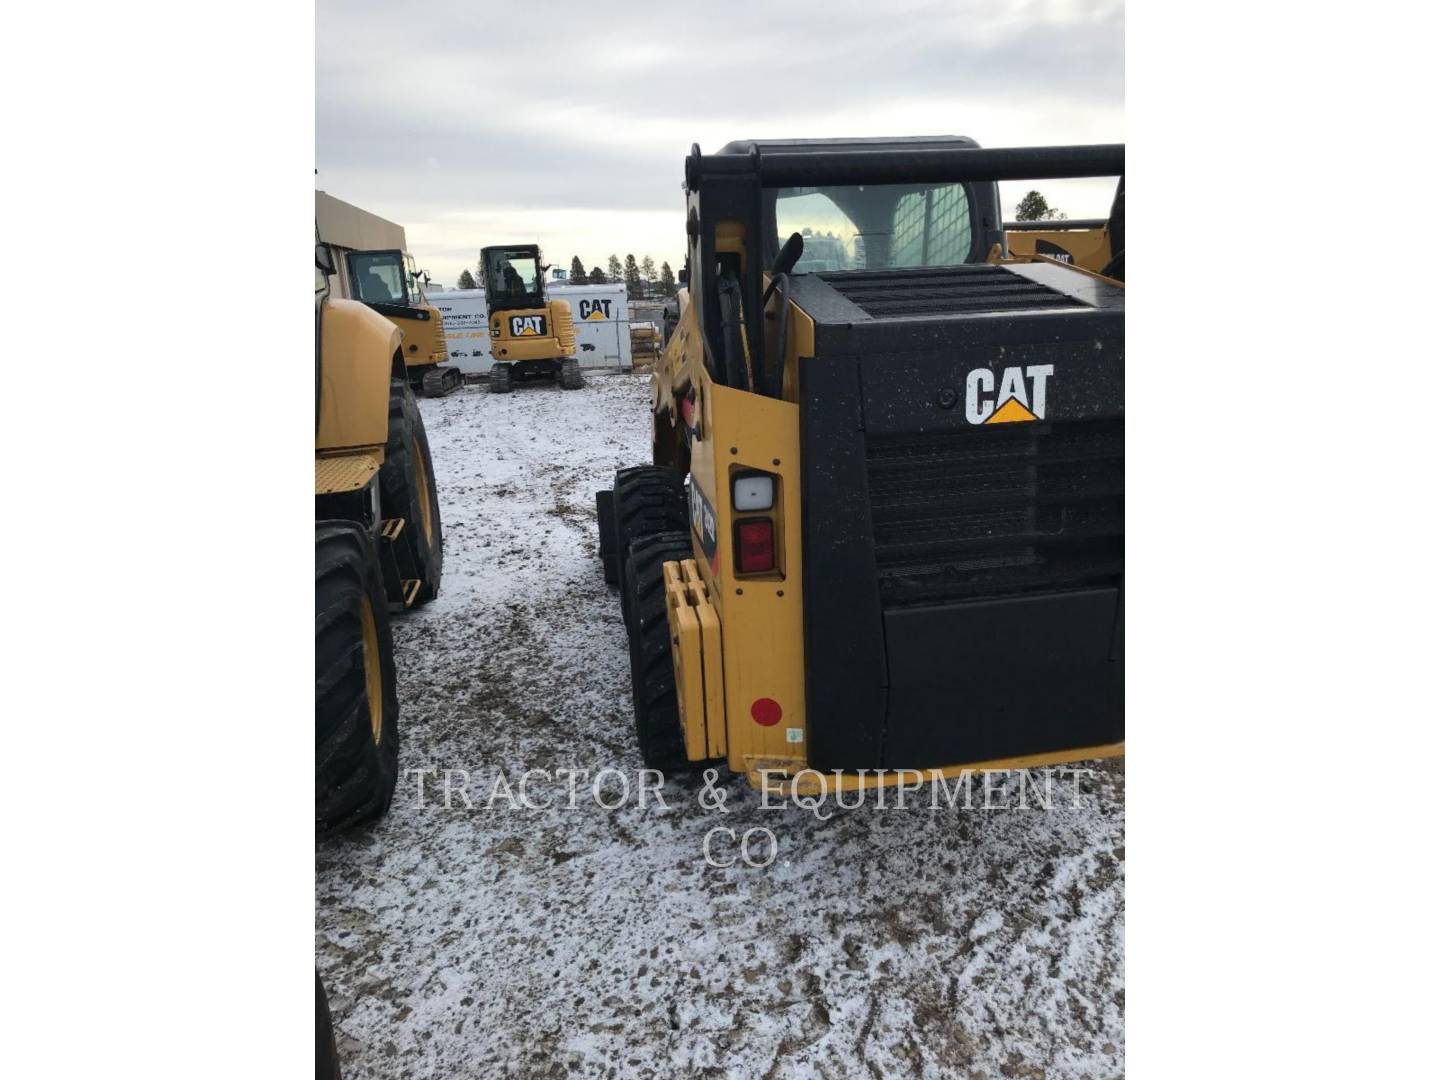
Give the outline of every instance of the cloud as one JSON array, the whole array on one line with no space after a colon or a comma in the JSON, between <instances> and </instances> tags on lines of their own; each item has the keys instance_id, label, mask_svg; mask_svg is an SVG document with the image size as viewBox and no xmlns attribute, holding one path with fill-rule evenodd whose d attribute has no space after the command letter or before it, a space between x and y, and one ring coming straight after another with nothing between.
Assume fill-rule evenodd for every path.
<instances>
[{"instance_id":1,"label":"cloud","mask_svg":"<svg viewBox=\"0 0 1440 1080\"><path fill-rule=\"evenodd\" d=\"M438 280L452 282L485 243L539 239L549 259L564 266L575 253L590 266L627 251L678 264L683 258L682 162L692 142L710 152L737 138L968 134L986 145L1123 140L1123 4L1112 2L897 0L880 9L869 3L707 5L705 9L564 2L508 5L443 1L414 7L376 0L320 0L317 9L317 163L319 187L406 225L412 249ZM1109 195L1096 187L1096 205L1067 206L1074 217L1101 213Z\"/></svg>"}]
</instances>

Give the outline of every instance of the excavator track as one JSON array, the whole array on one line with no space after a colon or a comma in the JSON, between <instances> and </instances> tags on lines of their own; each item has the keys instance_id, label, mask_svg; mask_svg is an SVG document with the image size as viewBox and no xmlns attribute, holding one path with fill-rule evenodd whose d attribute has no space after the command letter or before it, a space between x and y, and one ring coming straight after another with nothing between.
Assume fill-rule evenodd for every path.
<instances>
[{"instance_id":1,"label":"excavator track","mask_svg":"<svg viewBox=\"0 0 1440 1080\"><path fill-rule=\"evenodd\" d=\"M426 397L442 397L459 390L463 385L464 379L463 374L458 368L450 366L435 366L426 371L422 377L421 389Z\"/></svg>"}]
</instances>

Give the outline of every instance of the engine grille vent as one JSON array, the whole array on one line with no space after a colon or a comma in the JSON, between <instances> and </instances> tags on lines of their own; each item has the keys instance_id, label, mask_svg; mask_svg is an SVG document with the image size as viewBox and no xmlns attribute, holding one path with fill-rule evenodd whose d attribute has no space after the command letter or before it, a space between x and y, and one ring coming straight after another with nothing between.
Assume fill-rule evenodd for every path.
<instances>
[{"instance_id":1,"label":"engine grille vent","mask_svg":"<svg viewBox=\"0 0 1440 1080\"><path fill-rule=\"evenodd\" d=\"M927 315L992 313L1044 309L1085 308L1082 302L995 265L976 265L941 268L819 274L831 287L874 318Z\"/></svg>"},{"instance_id":2,"label":"engine grille vent","mask_svg":"<svg viewBox=\"0 0 1440 1080\"><path fill-rule=\"evenodd\" d=\"M867 466L879 587L884 608L1118 584L1123 568L1123 419L1065 424L1014 424L927 435L871 436L867 441Z\"/></svg>"}]
</instances>

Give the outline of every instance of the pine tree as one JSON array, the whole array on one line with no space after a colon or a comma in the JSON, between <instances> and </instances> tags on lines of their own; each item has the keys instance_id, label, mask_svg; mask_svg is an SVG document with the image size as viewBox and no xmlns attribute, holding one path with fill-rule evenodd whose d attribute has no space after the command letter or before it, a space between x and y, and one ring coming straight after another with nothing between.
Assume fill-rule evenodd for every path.
<instances>
[{"instance_id":1,"label":"pine tree","mask_svg":"<svg viewBox=\"0 0 1440 1080\"><path fill-rule=\"evenodd\" d=\"M583 284L586 280L586 272L583 263L578 256L572 257L569 274L570 280L577 284Z\"/></svg>"},{"instance_id":2,"label":"pine tree","mask_svg":"<svg viewBox=\"0 0 1440 1080\"><path fill-rule=\"evenodd\" d=\"M620 283L624 280L623 275L622 265L618 256L612 254L609 258L608 265L607 279L609 283L614 284Z\"/></svg>"},{"instance_id":3,"label":"pine tree","mask_svg":"<svg viewBox=\"0 0 1440 1080\"><path fill-rule=\"evenodd\" d=\"M642 282L639 267L633 254L626 254L624 268L624 281L627 293L627 299L634 300L640 299L643 294Z\"/></svg>"},{"instance_id":4,"label":"pine tree","mask_svg":"<svg viewBox=\"0 0 1440 1080\"><path fill-rule=\"evenodd\" d=\"M640 261L640 273L645 285L645 293L648 297L654 293L657 280L657 274L655 264L652 258L648 254Z\"/></svg>"},{"instance_id":5,"label":"pine tree","mask_svg":"<svg viewBox=\"0 0 1440 1080\"><path fill-rule=\"evenodd\" d=\"M658 281L660 294L667 298L675 296L677 291L675 277L668 262L662 262L659 273Z\"/></svg>"},{"instance_id":6,"label":"pine tree","mask_svg":"<svg viewBox=\"0 0 1440 1080\"><path fill-rule=\"evenodd\" d=\"M589 283L595 285L602 285L607 284L607 278L604 272L597 266L590 271L589 278Z\"/></svg>"},{"instance_id":7,"label":"pine tree","mask_svg":"<svg viewBox=\"0 0 1440 1080\"><path fill-rule=\"evenodd\" d=\"M469 269L464 269L457 282L457 289L475 289L478 287L474 277Z\"/></svg>"}]
</instances>

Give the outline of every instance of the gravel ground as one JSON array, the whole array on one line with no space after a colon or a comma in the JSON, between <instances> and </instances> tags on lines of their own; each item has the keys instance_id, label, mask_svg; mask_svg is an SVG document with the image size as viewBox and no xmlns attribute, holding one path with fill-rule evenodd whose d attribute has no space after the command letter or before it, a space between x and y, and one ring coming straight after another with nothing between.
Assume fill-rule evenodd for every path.
<instances>
[{"instance_id":1,"label":"gravel ground","mask_svg":"<svg viewBox=\"0 0 1440 1080\"><path fill-rule=\"evenodd\" d=\"M1123 764L1098 763L1058 784L1051 809L1016 809L1018 774L985 801L978 784L970 807L931 808L929 792L910 795L907 807L842 809L823 820L795 805L766 809L741 779L718 780L724 810L701 806L701 784L671 782L641 805L628 707L628 663L616 599L600 579L592 495L618 468L648 457L647 379L597 374L576 394L541 383L496 397L472 386L446 399L422 401L443 507L446 566L441 597L395 623L404 740L396 805L377 827L320 845L317 855L316 962L330 992L346 1079L449 1076L760 1077L1113 1077L1123 1075ZM776 858L765 868L708 866L702 844L714 828L771 830ZM612 811L595 804L592 777L610 767L628 776L628 800ZM527 787L534 809L519 805L519 783L526 770L544 770ZM619 775L602 777L605 802L621 801ZM723 833L712 851L722 861L738 853ZM566 769L581 771L572 809ZM757 832L754 862L770 853Z\"/></svg>"}]
</instances>

